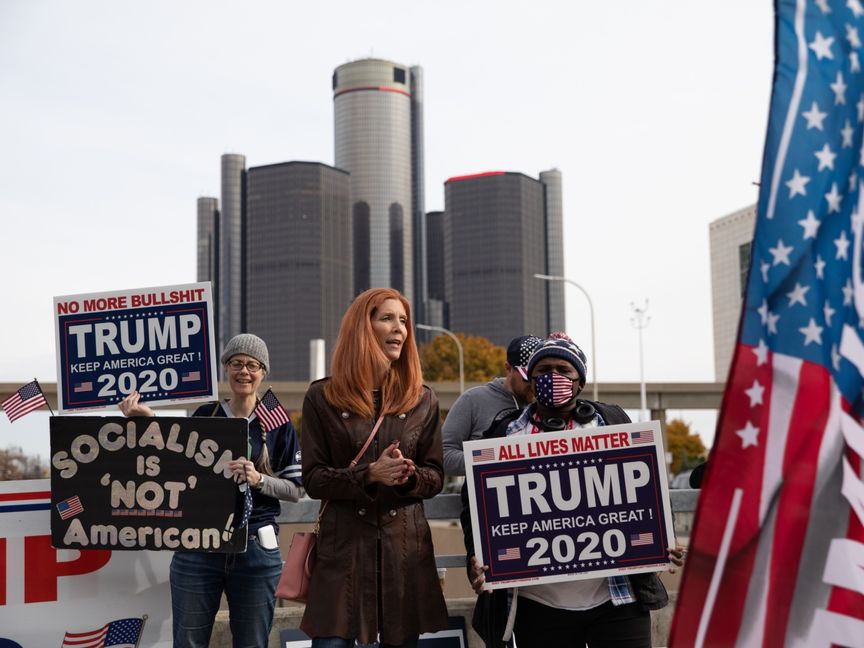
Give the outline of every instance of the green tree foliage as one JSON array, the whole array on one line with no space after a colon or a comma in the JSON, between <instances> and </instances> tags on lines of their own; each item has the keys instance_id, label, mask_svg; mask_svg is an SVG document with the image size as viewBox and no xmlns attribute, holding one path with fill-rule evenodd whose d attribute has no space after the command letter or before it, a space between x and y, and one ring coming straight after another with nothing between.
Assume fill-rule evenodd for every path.
<instances>
[{"instance_id":1,"label":"green tree foliage","mask_svg":"<svg viewBox=\"0 0 864 648\"><path fill-rule=\"evenodd\" d=\"M673 474L692 468L704 461L706 449L698 433L693 433L690 428L691 424L677 418L667 422L667 433L668 451L672 453L673 459L671 466L671 470Z\"/></svg>"},{"instance_id":2,"label":"green tree foliage","mask_svg":"<svg viewBox=\"0 0 864 648\"><path fill-rule=\"evenodd\" d=\"M25 455L22 448L17 446L11 446L4 449L0 450L0 480L8 480L39 479L48 477L48 471L47 466L43 465L40 457Z\"/></svg>"},{"instance_id":3,"label":"green tree foliage","mask_svg":"<svg viewBox=\"0 0 864 648\"><path fill-rule=\"evenodd\" d=\"M492 344L488 339L478 336L466 336L461 333L455 334L462 344L464 356L464 373L466 382L484 382L503 374L507 351L502 347ZM455 343L448 335L439 335L428 343L421 346L419 350L424 379L429 382L448 381L457 381L459 377L458 351Z\"/></svg>"}]
</instances>

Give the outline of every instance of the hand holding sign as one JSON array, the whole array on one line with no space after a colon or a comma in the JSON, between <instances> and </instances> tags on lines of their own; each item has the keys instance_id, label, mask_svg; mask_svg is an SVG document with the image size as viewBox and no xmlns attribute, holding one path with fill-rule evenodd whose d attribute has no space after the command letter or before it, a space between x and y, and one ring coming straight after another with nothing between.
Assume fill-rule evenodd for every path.
<instances>
[{"instance_id":1,"label":"hand holding sign","mask_svg":"<svg viewBox=\"0 0 864 648\"><path fill-rule=\"evenodd\" d=\"M118 406L124 416L129 417L143 416L150 417L155 416L155 412L147 405L140 402L140 392L134 391L121 401Z\"/></svg>"}]
</instances>

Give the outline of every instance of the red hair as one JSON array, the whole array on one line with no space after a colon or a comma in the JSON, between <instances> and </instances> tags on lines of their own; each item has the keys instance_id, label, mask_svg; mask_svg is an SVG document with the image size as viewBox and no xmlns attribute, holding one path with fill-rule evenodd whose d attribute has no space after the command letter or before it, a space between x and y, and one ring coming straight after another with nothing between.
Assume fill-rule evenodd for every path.
<instances>
[{"instance_id":1,"label":"red hair","mask_svg":"<svg viewBox=\"0 0 864 648\"><path fill-rule=\"evenodd\" d=\"M329 403L335 407L368 417L374 417L374 407L372 391L379 375L385 376L381 385L381 414L406 413L412 409L420 399L423 387L422 372L414 335L410 304L399 291L389 288L374 288L365 291L356 297L343 316L331 363L331 378L325 387L325 396ZM407 333L399 359L391 363L385 354L372 328L372 319L379 307L388 299L398 300L404 308L407 318L406 327Z\"/></svg>"}]
</instances>

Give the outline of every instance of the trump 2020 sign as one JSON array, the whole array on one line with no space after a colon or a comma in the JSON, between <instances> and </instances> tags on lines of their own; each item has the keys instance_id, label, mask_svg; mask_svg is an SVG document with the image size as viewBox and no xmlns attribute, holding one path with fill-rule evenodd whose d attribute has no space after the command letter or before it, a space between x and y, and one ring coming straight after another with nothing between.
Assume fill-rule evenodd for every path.
<instances>
[{"instance_id":1,"label":"trump 2020 sign","mask_svg":"<svg viewBox=\"0 0 864 648\"><path fill-rule=\"evenodd\" d=\"M58 367L58 407L61 412L89 410L114 406L129 394L137 390L143 403L158 404L215 400L218 390L210 282L124 291L54 297Z\"/></svg>"},{"instance_id":2,"label":"trump 2020 sign","mask_svg":"<svg viewBox=\"0 0 864 648\"><path fill-rule=\"evenodd\" d=\"M663 570L669 567L666 549L675 543L659 422L647 422L473 441L464 443L468 489L475 549L478 560L490 567L486 574L486 589L492 589Z\"/></svg>"}]
</instances>

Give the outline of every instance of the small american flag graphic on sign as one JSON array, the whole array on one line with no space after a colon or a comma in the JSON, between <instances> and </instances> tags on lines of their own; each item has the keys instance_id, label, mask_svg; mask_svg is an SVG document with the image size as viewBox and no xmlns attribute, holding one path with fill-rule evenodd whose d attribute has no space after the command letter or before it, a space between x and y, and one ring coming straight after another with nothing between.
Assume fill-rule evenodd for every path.
<instances>
[{"instance_id":1,"label":"small american flag graphic on sign","mask_svg":"<svg viewBox=\"0 0 864 648\"><path fill-rule=\"evenodd\" d=\"M495 452L493 448L487 448L480 450L472 450L472 457L474 462L477 463L486 461L495 460Z\"/></svg>"},{"instance_id":2,"label":"small american flag graphic on sign","mask_svg":"<svg viewBox=\"0 0 864 648\"><path fill-rule=\"evenodd\" d=\"M79 514L83 511L83 507L78 496L73 496L57 504L56 506L60 516L64 520Z\"/></svg>"},{"instance_id":3,"label":"small american flag graphic on sign","mask_svg":"<svg viewBox=\"0 0 864 648\"><path fill-rule=\"evenodd\" d=\"M507 560L513 560L521 558L521 553L520 548L516 547L510 547L512 548L499 549L497 553L498 560L504 561Z\"/></svg>"},{"instance_id":4,"label":"small american flag graphic on sign","mask_svg":"<svg viewBox=\"0 0 864 648\"><path fill-rule=\"evenodd\" d=\"M654 436L652 430L640 430L642 431L631 432L631 442L633 445L650 444L654 444Z\"/></svg>"},{"instance_id":5,"label":"small american flag graphic on sign","mask_svg":"<svg viewBox=\"0 0 864 648\"><path fill-rule=\"evenodd\" d=\"M631 534L630 538L630 542L631 546L643 546L653 544L654 540L653 532L649 533L645 533Z\"/></svg>"},{"instance_id":6,"label":"small american flag graphic on sign","mask_svg":"<svg viewBox=\"0 0 864 648\"><path fill-rule=\"evenodd\" d=\"M201 377L200 371L193 371L189 372L184 372L181 378L181 382L185 382L200 381Z\"/></svg>"}]
</instances>

